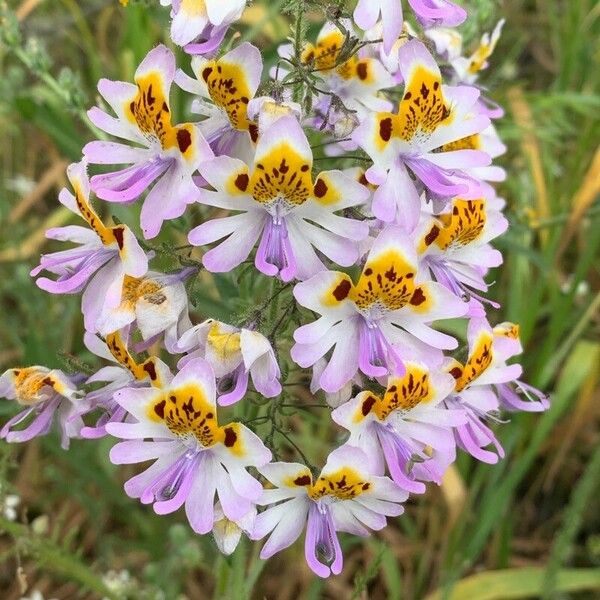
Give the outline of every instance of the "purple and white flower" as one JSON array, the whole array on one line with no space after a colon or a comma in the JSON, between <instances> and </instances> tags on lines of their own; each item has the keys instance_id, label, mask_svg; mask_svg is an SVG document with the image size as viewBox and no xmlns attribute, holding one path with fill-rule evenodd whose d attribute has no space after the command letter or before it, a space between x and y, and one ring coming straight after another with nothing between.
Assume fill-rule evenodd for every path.
<instances>
[{"instance_id":1,"label":"purple and white flower","mask_svg":"<svg viewBox=\"0 0 600 600\"><path fill-rule=\"evenodd\" d=\"M258 96L249 101L247 113L249 119L257 125L259 136L277 122L280 118L288 116L293 116L300 122L303 114L302 108L300 104L289 99L285 99L277 100L268 96Z\"/></svg>"},{"instance_id":2,"label":"purple and white flower","mask_svg":"<svg viewBox=\"0 0 600 600\"><path fill-rule=\"evenodd\" d=\"M482 70L485 70L488 66L488 60L493 53L500 38L505 19L501 19L496 25L491 33L485 32L482 37L479 45L470 57L462 56L459 48L458 57L454 51L449 61L456 74L457 82L468 84L475 84ZM435 34L435 30L426 32L426 36L436 42L436 48L438 52L445 50L442 39Z\"/></svg>"},{"instance_id":3,"label":"purple and white flower","mask_svg":"<svg viewBox=\"0 0 600 600\"><path fill-rule=\"evenodd\" d=\"M83 149L87 161L92 164L111 165L120 164L129 166L119 170L94 176L91 180L92 188L99 198L112 202L127 203L135 201L152 185L152 189L145 198L140 217L145 238L152 238L159 234L163 221L180 217L188 205L198 199L198 190L192 176L203 162L214 156L196 124L172 125L169 101L170 88L175 75L175 56L167 47L160 45L149 52L136 71L134 84L103 79L98 83L98 90L113 111L114 117L96 106L88 112L89 119L100 129L123 140L127 143L98 141L89 142Z\"/></svg>"},{"instance_id":4,"label":"purple and white flower","mask_svg":"<svg viewBox=\"0 0 600 600\"><path fill-rule=\"evenodd\" d=\"M518 380L523 368L518 364L506 364L507 360L521 351L517 326L509 323L505 323L492 330L485 318L475 318L470 320L468 329L469 357L464 365L455 360L449 361L445 368L456 380L454 392L444 401L448 407L463 409L468 421L455 429L456 442L458 446L480 461L493 464L504 457L504 450L493 432L484 421L498 421L498 412L501 407L511 410L524 410L534 412L546 410L549 405L547 397L538 390ZM519 397L519 392L529 400L525 401ZM485 448L490 445L494 447L495 452Z\"/></svg>"},{"instance_id":5,"label":"purple and white flower","mask_svg":"<svg viewBox=\"0 0 600 600\"><path fill-rule=\"evenodd\" d=\"M308 66L312 66L314 75L319 79L317 88L320 92L314 95L312 107L313 116L307 119L306 123L316 130L331 132L340 142L327 145L326 152L331 155L357 149L356 143L348 139L356 126L373 111L391 111L392 103L382 95L382 90L396 86L395 79L378 59L363 52L353 54L344 61L342 57L347 36L333 23L326 23L321 30L314 45L309 43L303 49L301 60ZM287 43L279 48L279 54L282 59L289 60L293 57L294 47ZM286 69L278 67L273 75L280 79L287 75ZM350 21L342 20L348 31L352 31L353 27Z\"/></svg>"},{"instance_id":6,"label":"purple and white flower","mask_svg":"<svg viewBox=\"0 0 600 600\"><path fill-rule=\"evenodd\" d=\"M403 509L400 503L407 499L408 494L395 485L389 478L373 475L368 469L368 457L359 449L346 445L332 452L318 478L314 479L310 469L301 464L280 462L272 463L258 469L261 473L276 489L265 489L258 503L264 505L273 505L257 516L252 536L255 540L270 535L260 554L261 558L266 559L294 543L306 526L305 545L305 558L312 571L321 577L340 574L343 566L343 556L337 533L341 531L363 536L369 535L369 529L379 530L386 526L386 517L402 515Z\"/></svg>"},{"instance_id":7,"label":"purple and white flower","mask_svg":"<svg viewBox=\"0 0 600 600\"><path fill-rule=\"evenodd\" d=\"M261 53L254 45L244 42L218 59L208 59L197 55L192 58L191 65L195 78L190 77L179 69L175 76L175 83L187 92L195 96L191 110L203 118L197 125L203 136L210 145L216 156L225 155L243 159L251 160L258 137L258 127L248 116L249 104L254 98L260 84L263 67Z\"/></svg>"},{"instance_id":8,"label":"purple and white flower","mask_svg":"<svg viewBox=\"0 0 600 600\"><path fill-rule=\"evenodd\" d=\"M259 556L265 560L294 543L305 531L304 552L309 567L319 578L341 573L343 560L339 531L364 537L386 526L387 517L400 516L409 493L425 493L427 481L440 485L459 449L488 464L505 456L494 427L503 412L547 410L549 399L519 379L523 368L513 358L522 352L518 326L507 322L492 328L487 320L488 272L502 263L502 255L490 243L509 226L493 184L505 179L506 171L492 161L507 151L491 121L503 111L485 96L479 78L497 44L504 21L483 38L472 54L463 56L462 34L449 28L463 22L467 12L451 0L407 0L418 26L403 21L403 0L355 0L353 21L336 7L312 44L304 40L304 27L283 47L264 87L262 50L227 33L247 5L247 0L159 0L171 9L171 40L191 56L190 76L176 66L175 54L163 44L152 49L137 68L133 83L100 80L101 105L87 112L93 125L118 141L94 140L83 148L84 160L67 168L74 193L62 189L58 200L86 224L49 229L49 239L74 242L75 247L43 256L31 275L47 271L56 278L38 277L37 286L54 294L83 293L84 345L105 362L89 377L39 366L13 368L0 375L0 394L24 408L0 429L0 439L18 443L48 433L56 422L66 449L71 438L118 437L109 455L112 463L134 465L124 486L128 496L152 505L156 514L171 514L183 508L195 533L212 534L220 552L231 556L244 534L252 540L266 539ZM256 305L255 316L236 326L210 318L194 326L184 283L201 261L208 272L225 274L245 263L237 283ZM302 412L323 405L286 403L282 386L304 386L309 378L312 396L323 390L338 434L346 443L330 453L320 474L307 460L295 432ZM193 203L195 223L182 232L183 218L167 240L141 246L128 226L106 226L90 204L90 188L103 200L127 205L141 199L141 228L146 239L158 237L166 221L180 218ZM195 122L177 123L169 103L172 83L188 94ZM253 264L262 274L297 284L283 285L264 303L264 285L245 276ZM465 364L443 354L458 347L455 318L468 320ZM259 332L259 313L283 293L287 302L271 304L269 338ZM279 452L296 452L306 464L269 461ZM280 367L275 343L304 371ZM318 172L313 165L336 157L340 170ZM222 424L224 411L245 417L245 421ZM175 375L160 357L168 353L179 369ZM219 295L227 294L234 277L224 286L215 278ZM203 273L197 284L213 285L211 274ZM434 43L440 68L423 41ZM266 433L263 442L246 424ZM284 336L295 326L293 346ZM149 272L149 261L156 259L161 266ZM88 163L98 173L88 180Z\"/></svg>"},{"instance_id":9,"label":"purple and white flower","mask_svg":"<svg viewBox=\"0 0 600 600\"><path fill-rule=\"evenodd\" d=\"M319 319L296 330L293 336L296 342L291 351L292 359L304 369L312 365L334 348L328 365L320 376L320 386L327 392L337 392L360 371L370 378L404 373L404 361L417 359L432 363L442 361L441 349L453 349L458 346L455 339L432 328L431 323L436 320L463 316L467 309L466 304L443 286L426 278L427 271L419 271L414 240L399 226L389 226L376 239L356 285L346 273L325 270L295 287L294 296L301 305L321 315Z\"/></svg>"},{"instance_id":10,"label":"purple and white flower","mask_svg":"<svg viewBox=\"0 0 600 600\"><path fill-rule=\"evenodd\" d=\"M249 466L260 467L270 462L271 453L254 433L240 423L232 423L222 426L218 423L215 399L216 389L214 373L209 363L199 358L187 363L164 388L131 388L118 391L114 399L136 419L137 423L107 423L106 430L112 435L126 440L113 447L109 456L114 464L132 464L154 460L151 466L125 483L125 491L131 498L139 498L143 504L152 504L156 514L169 514L184 506L188 520L195 533L205 534L213 529L215 518L214 506L216 493L226 517L236 522L249 512L262 493L262 485L246 471Z\"/></svg>"},{"instance_id":11,"label":"purple and white flower","mask_svg":"<svg viewBox=\"0 0 600 600\"><path fill-rule=\"evenodd\" d=\"M462 56L462 37L460 33L454 30L435 27L426 30L424 35L435 44L437 54L449 63L451 69L450 80L452 84L464 84L477 86L480 73L488 67L488 60L496 48L505 20L501 19L496 25L492 33L484 33L478 46L471 56ZM482 95L479 100L480 110L491 119L501 118L504 114L504 110L498 105L486 96Z\"/></svg>"},{"instance_id":12,"label":"purple and white flower","mask_svg":"<svg viewBox=\"0 0 600 600\"><path fill-rule=\"evenodd\" d=\"M417 235L421 240L419 246L422 264L431 271L433 278L457 295L469 302L469 316L485 316L485 311L482 303L487 303L497 309L499 305L481 296L477 292L486 292L488 288L484 278L489 269L499 266L502 262L502 254L491 246L489 242L506 231L508 222L501 212L493 209L485 199L471 200L456 199L453 200L449 212L438 215L424 215L418 229Z\"/></svg>"},{"instance_id":13,"label":"purple and white flower","mask_svg":"<svg viewBox=\"0 0 600 600\"><path fill-rule=\"evenodd\" d=\"M26 408L8 421L0 431L0 437L10 443L29 441L35 437L48 434L55 420L61 433L61 444L64 449L68 449L71 438L79 437L83 424L79 412L85 402L76 388L76 384L60 370L47 368L42 366L23 367L6 370L0 377L0 397L16 401L18 405ZM24 429L16 427L26 422L28 423Z\"/></svg>"},{"instance_id":14,"label":"purple and white flower","mask_svg":"<svg viewBox=\"0 0 600 600\"><path fill-rule=\"evenodd\" d=\"M550 408L550 400L546 394L534 387L516 378L511 381L495 384L494 389L497 394L501 408L508 411L542 412ZM520 329L516 323L504 322L493 327L493 348L499 359L506 361L523 352L519 335Z\"/></svg>"},{"instance_id":15,"label":"purple and white flower","mask_svg":"<svg viewBox=\"0 0 600 600\"><path fill-rule=\"evenodd\" d=\"M366 171L368 181L378 186L373 199L373 211L376 217L386 222L398 221L410 232L417 225L421 209L421 191L425 190L427 196L443 206L454 196L470 199L482 196L482 185L469 170L490 164L490 157L484 151L469 149L443 150L445 145L482 132L489 126L489 119L475 110L480 91L468 86L454 87L443 85L439 68L423 44L417 40L412 40L402 46L399 51L401 70L405 83L404 93L397 114L389 112L372 113L354 132L353 138L369 155L375 164Z\"/></svg>"},{"instance_id":16,"label":"purple and white flower","mask_svg":"<svg viewBox=\"0 0 600 600\"><path fill-rule=\"evenodd\" d=\"M122 299L123 284L126 277L140 278L147 273L148 259L131 230L125 225L110 227L105 226L90 204L90 191L85 162L69 165L67 172L74 194L65 189L60 192L59 202L86 221L90 228L74 225L49 229L45 234L49 239L74 242L78 247L42 256L39 266L31 271L31 276L37 276L43 269L59 276L55 281L42 276L35 281L39 288L54 294L75 294L83 291L82 306L85 327L89 331L96 331L98 320L104 311L117 307Z\"/></svg>"},{"instance_id":17,"label":"purple and white flower","mask_svg":"<svg viewBox=\"0 0 600 600\"><path fill-rule=\"evenodd\" d=\"M183 46L186 51L193 54L203 54L213 52L219 47L230 25L240 18L246 5L246 0L159 0L162 6L171 6L171 38L176 45Z\"/></svg>"},{"instance_id":18,"label":"purple and white flower","mask_svg":"<svg viewBox=\"0 0 600 600\"><path fill-rule=\"evenodd\" d=\"M113 364L101 368L85 381L86 385L93 385L99 383L105 384L87 393L85 397L86 402L80 413L81 416L101 411L94 425L82 427L81 437L88 439L94 439L103 437L107 434L106 427L107 423L129 421L133 419L125 409L116 402L114 396L117 391L125 388L146 386L150 384L159 389L171 381L172 375L168 366L158 357L152 356L141 363L135 361L120 333L114 333L107 336L106 341L101 340L96 334L85 332L84 337L84 343L88 350ZM127 340L128 327L123 332Z\"/></svg>"},{"instance_id":19,"label":"purple and white flower","mask_svg":"<svg viewBox=\"0 0 600 600\"><path fill-rule=\"evenodd\" d=\"M319 33L315 45L307 44L303 50L302 61L315 65L315 74L324 82L318 86L323 87L342 101L346 109L357 112L358 118L365 115L368 110L389 110L391 106L390 102L381 96L381 91L393 87L395 81L380 61L373 57L354 54L344 62L340 60L346 36L334 23L326 23ZM321 101L320 111L326 110L329 102L323 105L323 101L332 99L330 94L324 94L320 97ZM345 25L352 31L352 22L344 21ZM285 56L286 46L279 50Z\"/></svg>"},{"instance_id":20,"label":"purple and white flower","mask_svg":"<svg viewBox=\"0 0 600 600\"><path fill-rule=\"evenodd\" d=\"M369 391L364 391L332 412L332 419L351 433L347 444L361 448L369 459L373 473L383 473L386 464L392 478L398 486L410 493L423 493L426 487L421 481L433 481L439 484L446 468L455 458L455 445L452 427L464 424L466 420L461 410L449 410L442 402L455 387L452 376L437 369L430 369L423 363L405 362L405 372L403 376L389 376L385 393L381 396Z\"/></svg>"},{"instance_id":21,"label":"purple and white flower","mask_svg":"<svg viewBox=\"0 0 600 600\"><path fill-rule=\"evenodd\" d=\"M311 148L301 126L293 116L283 116L262 134L258 143L252 168L242 161L227 157L218 157L202 166L200 173L216 191L203 191L200 200L203 204L240 212L233 216L207 221L189 232L189 242L199 246L227 238L203 256L203 265L212 272L228 272L244 261L260 238L255 258L256 269L269 276L279 275L282 280L305 279L325 268L315 249L340 266L351 266L359 257L359 242L369 234L367 223L337 215L338 211L361 204L370 196L368 190L340 171L321 172L313 182L312 170L313 160Z\"/></svg>"},{"instance_id":22,"label":"purple and white flower","mask_svg":"<svg viewBox=\"0 0 600 600\"><path fill-rule=\"evenodd\" d=\"M221 553L228 556L234 552L238 545L243 534L250 536L254 528L257 515L257 508L253 505L249 511L237 520L231 520L226 517L220 504L218 501L214 508L215 518L212 533L215 541Z\"/></svg>"},{"instance_id":23,"label":"purple and white flower","mask_svg":"<svg viewBox=\"0 0 600 600\"><path fill-rule=\"evenodd\" d=\"M383 41L385 53L390 54L393 46L401 34L404 20L402 6L402 0L359 0L354 11L354 20L358 26L365 31L372 29L380 18L383 26ZM453 27L461 24L467 18L467 13L463 8L448 0L407 0L416 17L424 27L441 26Z\"/></svg>"},{"instance_id":24,"label":"purple and white flower","mask_svg":"<svg viewBox=\"0 0 600 600\"><path fill-rule=\"evenodd\" d=\"M135 349L142 350L158 340L163 333L166 348L172 352L181 334L192 326L188 312L188 301L184 283L186 279L197 272L193 267L176 272L165 274L151 271L141 278L126 277L123 283L123 290L120 305L103 309L97 324L98 334L107 335L134 323L139 330L144 342Z\"/></svg>"},{"instance_id":25,"label":"purple and white flower","mask_svg":"<svg viewBox=\"0 0 600 600\"><path fill-rule=\"evenodd\" d=\"M280 370L272 347L267 338L258 332L244 328L239 328L211 319L190 329L182 335L177 345L177 351L189 353L179 361L180 368L198 357L203 358L211 365L217 379L217 388L218 402L222 407L236 403L245 396L250 376L255 389L262 395L269 398L276 397L281 393Z\"/></svg>"}]
</instances>

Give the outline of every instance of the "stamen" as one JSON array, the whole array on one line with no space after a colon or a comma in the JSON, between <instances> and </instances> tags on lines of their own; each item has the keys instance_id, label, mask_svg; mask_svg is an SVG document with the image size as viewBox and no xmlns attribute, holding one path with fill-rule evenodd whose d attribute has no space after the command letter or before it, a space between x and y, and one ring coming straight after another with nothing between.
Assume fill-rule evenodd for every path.
<instances>
[{"instance_id":1,"label":"stamen","mask_svg":"<svg viewBox=\"0 0 600 600\"><path fill-rule=\"evenodd\" d=\"M159 475L144 491L141 496L141 502L147 504L156 501L167 501L173 499L194 470L199 466L203 453L197 450L189 450L175 462L166 470Z\"/></svg>"},{"instance_id":2,"label":"stamen","mask_svg":"<svg viewBox=\"0 0 600 600\"><path fill-rule=\"evenodd\" d=\"M510 411L518 410L530 412L540 412L548 409L550 404L548 396L536 388L525 383L519 380L513 381L515 382L499 384L495 386L500 400L504 408ZM528 401L523 400L519 397L522 394Z\"/></svg>"},{"instance_id":3,"label":"stamen","mask_svg":"<svg viewBox=\"0 0 600 600\"><path fill-rule=\"evenodd\" d=\"M416 481L411 473L412 467L411 463L419 462L425 464L431 460L429 456L420 451L410 447L407 441L401 438L390 424L385 425L377 423L374 423L378 437L382 447L387 465L393 480L397 484L403 489L412 493L425 493L425 486L422 482Z\"/></svg>"},{"instance_id":4,"label":"stamen","mask_svg":"<svg viewBox=\"0 0 600 600\"><path fill-rule=\"evenodd\" d=\"M391 373L398 375L403 375L405 370L403 361L397 351L386 338L376 322L367 318L363 318L360 325L359 340L359 367L364 374L371 377L379 377Z\"/></svg>"},{"instance_id":5,"label":"stamen","mask_svg":"<svg viewBox=\"0 0 600 600\"><path fill-rule=\"evenodd\" d=\"M182 483L190 471L194 463L193 459L197 453L190 451L188 451L184 456L173 477L172 481L161 490L157 496L157 500L162 500L164 501L172 499L177 493L180 488Z\"/></svg>"},{"instance_id":6,"label":"stamen","mask_svg":"<svg viewBox=\"0 0 600 600\"><path fill-rule=\"evenodd\" d=\"M237 376L237 372L235 371L220 378L217 383L217 391L218 395L226 394L232 391L236 386Z\"/></svg>"},{"instance_id":7,"label":"stamen","mask_svg":"<svg viewBox=\"0 0 600 600\"><path fill-rule=\"evenodd\" d=\"M464 301L468 302L470 298L470 294L466 287L459 282L446 266L443 260L435 260L431 257L427 257L426 261L434 276L435 280L443 285Z\"/></svg>"},{"instance_id":8,"label":"stamen","mask_svg":"<svg viewBox=\"0 0 600 600\"><path fill-rule=\"evenodd\" d=\"M135 199L154 181L169 169L176 159L172 157L156 156L142 165L137 164L119 171L92 176L91 182L96 193L102 197L111 200L125 202Z\"/></svg>"},{"instance_id":9,"label":"stamen","mask_svg":"<svg viewBox=\"0 0 600 600\"><path fill-rule=\"evenodd\" d=\"M260 270L266 274L273 276L279 273L283 281L290 281L295 275L297 266L290 242L286 223L282 208L279 204L275 204L274 213L266 223L256 256L256 263Z\"/></svg>"},{"instance_id":10,"label":"stamen","mask_svg":"<svg viewBox=\"0 0 600 600\"><path fill-rule=\"evenodd\" d=\"M496 309L501 308L499 304L477 293L467 284L459 280L443 259L436 259L432 257L427 257L426 261L432 272L436 281L442 284L465 302L475 299ZM466 279L471 279L470 285L474 287L479 284L465 273L460 275Z\"/></svg>"},{"instance_id":11,"label":"stamen","mask_svg":"<svg viewBox=\"0 0 600 600\"><path fill-rule=\"evenodd\" d=\"M328 565L332 563L335 558L335 551L333 539L334 533L332 519L329 507L322 503L318 503L318 510L321 516L318 520L318 524L316 548L317 554Z\"/></svg>"},{"instance_id":12,"label":"stamen","mask_svg":"<svg viewBox=\"0 0 600 600\"><path fill-rule=\"evenodd\" d=\"M311 569L321 577L328 577L330 573L339 574L343 566L343 557L330 508L331 498L327 498L311 503L309 510L305 542L305 557Z\"/></svg>"},{"instance_id":13,"label":"stamen","mask_svg":"<svg viewBox=\"0 0 600 600\"><path fill-rule=\"evenodd\" d=\"M455 437L457 446L470 454L475 458L483 462L490 464L495 464L499 458L504 458L505 454L504 450L492 430L481 421L477 410L473 407L461 401L459 397L452 397L444 401L448 408L460 408L468 419L467 424L458 426L455 430ZM483 449L490 444L494 446L496 453Z\"/></svg>"}]
</instances>

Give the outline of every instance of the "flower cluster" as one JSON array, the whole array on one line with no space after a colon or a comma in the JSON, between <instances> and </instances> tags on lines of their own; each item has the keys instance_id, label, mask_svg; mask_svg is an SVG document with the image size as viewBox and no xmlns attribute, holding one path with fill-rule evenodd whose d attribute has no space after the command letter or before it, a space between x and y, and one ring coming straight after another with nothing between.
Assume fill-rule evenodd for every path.
<instances>
[{"instance_id":1,"label":"flower cluster","mask_svg":"<svg viewBox=\"0 0 600 600\"><path fill-rule=\"evenodd\" d=\"M220 551L231 554L243 534L254 540L266 539L260 555L265 559L295 542L304 531L306 563L320 577L341 573L343 558L338 531L363 536L401 514L409 494L423 494L429 481L438 484L460 450L490 464L505 456L493 426L503 411L541 411L549 406L545 395L520 380L522 368L511 359L522 352L517 324L489 325L488 272L502 263L501 253L490 245L509 226L493 184L505 178L504 170L491 162L505 151L492 122L503 114L476 83L499 38L502 21L470 56L462 56L462 38L454 27L465 21L466 12L449 0L409 0L404 22L401 0L358 0L354 12L326 23L314 42L299 40L279 48L279 62L268 72L258 48L227 34L244 12L246 1L160 0L172 13L171 40L190 56L189 64L178 70L173 52L163 44L150 51L136 70L133 82L101 80L97 85L103 104L88 111L90 122L117 141L92 141L84 147L82 161L68 168L69 187L58 200L83 222L47 231L47 237L70 245L44 257L32 272L39 287L53 294L81 294L86 348L108 363L93 374L71 373L39 366L8 369L0 378L0 395L24 407L0 432L8 442L24 442L59 426L65 449L72 438L118 437L109 455L114 464L152 463L125 483L125 492L162 515L184 508L190 527L199 534L213 533ZM199 319L187 296L202 269L233 282L254 269L257 297L243 298L251 308L228 323L214 318ZM295 386L305 386L330 414L331 437L338 445L326 456L296 444L282 409L310 410L314 405L290 404ZM184 214L189 255L177 254L181 268L166 273L150 269L164 247L150 242ZM97 199L109 203L140 203L140 240L124 223L104 224ZM189 101L189 122L172 113L170 98L175 85ZM305 457L316 456L325 465L317 470ZM191 259L196 246L202 248L201 260ZM315 169L320 160L338 168Z\"/></svg>"}]
</instances>

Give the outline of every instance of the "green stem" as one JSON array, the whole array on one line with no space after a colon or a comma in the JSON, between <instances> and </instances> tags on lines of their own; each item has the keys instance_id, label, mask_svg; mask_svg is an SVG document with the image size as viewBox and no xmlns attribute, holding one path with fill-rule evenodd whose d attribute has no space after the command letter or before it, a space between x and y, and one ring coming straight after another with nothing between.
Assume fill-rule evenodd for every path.
<instances>
[{"instance_id":1,"label":"green stem","mask_svg":"<svg viewBox=\"0 0 600 600\"><path fill-rule=\"evenodd\" d=\"M304 15L305 9L304 0L297 0L294 29L294 50L295 54L296 64L299 69L302 61L303 40L305 28L304 21ZM293 97L295 102L301 102L303 95L303 82L299 81L294 87Z\"/></svg>"},{"instance_id":2,"label":"green stem","mask_svg":"<svg viewBox=\"0 0 600 600\"><path fill-rule=\"evenodd\" d=\"M270 324L274 323L278 313L280 293L283 291L284 287L277 289L278 285L278 281L276 277L273 277L271 283L271 288L269 296L270 300L268 305L269 309L269 322Z\"/></svg>"},{"instance_id":3,"label":"green stem","mask_svg":"<svg viewBox=\"0 0 600 600\"><path fill-rule=\"evenodd\" d=\"M216 583L213 598L215 600L221 600L226 597L227 585L230 574L230 569L224 557L219 554L215 568L216 576Z\"/></svg>"},{"instance_id":4,"label":"green stem","mask_svg":"<svg viewBox=\"0 0 600 600\"><path fill-rule=\"evenodd\" d=\"M265 560L260 559L259 555L260 551L260 545L255 543L252 548L252 554L248 573L245 582L245 588L246 598L251 598L254 587L266 563Z\"/></svg>"},{"instance_id":5,"label":"green stem","mask_svg":"<svg viewBox=\"0 0 600 600\"><path fill-rule=\"evenodd\" d=\"M247 545L246 540L243 536L238 546L232 556L232 568L230 594L233 600L246 600L247 596L245 590L246 569L247 555Z\"/></svg>"},{"instance_id":6,"label":"green stem","mask_svg":"<svg viewBox=\"0 0 600 600\"><path fill-rule=\"evenodd\" d=\"M302 450L293 440L288 434L281 429L275 425L275 430L285 439L292 448L294 448L299 455L306 466L314 473L317 471L316 467L310 462Z\"/></svg>"},{"instance_id":7,"label":"green stem","mask_svg":"<svg viewBox=\"0 0 600 600\"><path fill-rule=\"evenodd\" d=\"M37 76L61 101L68 103L69 99L66 95L63 87L50 73L36 69L25 51L22 47L17 47L12 50L16 57L22 62L24 66ZM106 135L92 124L88 118L86 110L82 108L77 108L75 112L84 125L99 139L108 139Z\"/></svg>"},{"instance_id":8,"label":"green stem","mask_svg":"<svg viewBox=\"0 0 600 600\"><path fill-rule=\"evenodd\" d=\"M268 339L273 339L275 335L290 312L292 312L295 306L295 300L293 297L291 301L285 308L277 321L273 326L272 329L268 335Z\"/></svg>"}]
</instances>

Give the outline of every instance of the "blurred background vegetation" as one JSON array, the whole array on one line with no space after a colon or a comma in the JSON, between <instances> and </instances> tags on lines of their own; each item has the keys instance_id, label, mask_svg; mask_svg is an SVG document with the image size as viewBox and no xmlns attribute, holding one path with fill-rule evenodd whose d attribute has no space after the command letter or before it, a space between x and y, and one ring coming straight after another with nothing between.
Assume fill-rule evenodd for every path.
<instances>
[{"instance_id":1,"label":"blurred background vegetation","mask_svg":"<svg viewBox=\"0 0 600 600\"><path fill-rule=\"evenodd\" d=\"M365 542L343 537L347 562L342 576L325 581L315 578L304 565L302 543L264 564L256 559L259 546L243 542L232 557L222 558L210 537L195 537L182 514L161 518L125 496L121 484L131 473L108 462L109 439L94 443L75 441L70 452L62 452L54 435L23 446L0 445L0 595L3 600L12 600L39 592L44 598L219 599L258 598L378 598L407 599L599 598L600 593L599 426L600 408L600 202L600 119L600 5L592 0L468 0L471 19L462 29L469 47L502 16L508 21L484 82L508 112L498 127L510 151L500 160L510 175L499 191L507 200L511 230L498 242L506 261L494 278L493 295L504 306L494 319L520 322L526 350L523 360L528 381L552 394L552 408L543 415L516 415L499 433L509 456L497 466L482 465L463 455L444 482L408 504L406 514ZM38 289L27 274L46 247L43 232L72 218L56 201L67 163L78 160L83 144L97 136L85 120L85 109L95 104L98 78L131 80L137 64L158 41L168 41L168 13L154 1L131 1L126 9L116 0L0 0L0 6L16 14L21 36L5 17L0 23L0 165L0 371L15 365L43 364L72 370L73 355L95 364L83 348L79 298L52 297ZM243 37L269 49L265 60L273 64L276 45L289 34L289 21L281 14L285 0L254 0L238 29ZM243 307L241 293L233 282L218 283L205 278L198 294L196 317L225 317ZM291 418L292 434L300 444L309 439L316 457L332 445L317 414L310 419ZM184 117L188 108L185 98L174 96L173 112ZM137 219L126 210L109 208L132 225ZM13 414L13 404L0 401L0 418Z\"/></svg>"}]
</instances>

